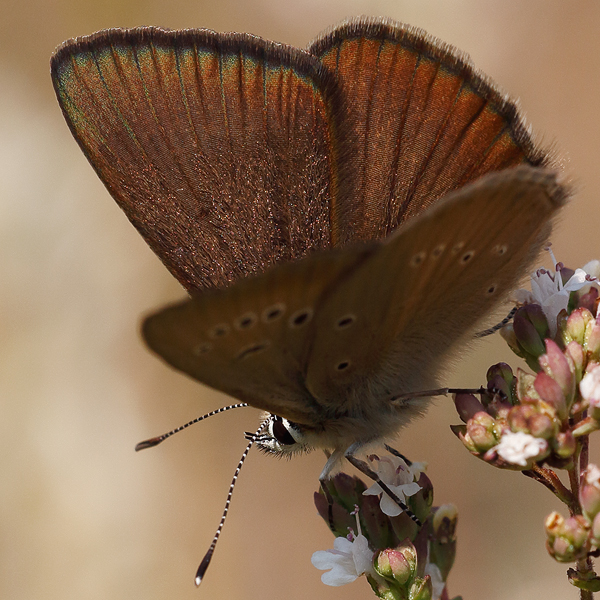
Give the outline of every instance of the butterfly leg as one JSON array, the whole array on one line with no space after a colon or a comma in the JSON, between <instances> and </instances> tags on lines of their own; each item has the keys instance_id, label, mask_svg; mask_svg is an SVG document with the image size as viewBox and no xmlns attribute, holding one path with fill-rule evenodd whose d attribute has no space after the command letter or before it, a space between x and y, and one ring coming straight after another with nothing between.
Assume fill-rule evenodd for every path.
<instances>
[{"instance_id":1,"label":"butterfly leg","mask_svg":"<svg viewBox=\"0 0 600 600\"><path fill-rule=\"evenodd\" d=\"M393 455L397 457L402 459L408 466L412 466L412 461L411 461L404 455L397 450L387 444L384 444L385 449Z\"/></svg>"},{"instance_id":2,"label":"butterfly leg","mask_svg":"<svg viewBox=\"0 0 600 600\"><path fill-rule=\"evenodd\" d=\"M325 483L327 479L329 479L333 470L338 462L343 458L341 451L337 450L331 453L325 449L325 453L328 459L319 478L321 488L328 502L328 524L331 530L335 532L335 527L333 517L333 510L334 500Z\"/></svg>"},{"instance_id":3,"label":"butterfly leg","mask_svg":"<svg viewBox=\"0 0 600 600\"><path fill-rule=\"evenodd\" d=\"M419 526L423 526L421 522L418 518L398 496L393 492L389 488L379 477L379 476L376 472L372 470L366 462L356 457L355 453L364 445L357 443L350 446L346 451L344 455L347 460L360 471L376 482L387 495Z\"/></svg>"}]
</instances>

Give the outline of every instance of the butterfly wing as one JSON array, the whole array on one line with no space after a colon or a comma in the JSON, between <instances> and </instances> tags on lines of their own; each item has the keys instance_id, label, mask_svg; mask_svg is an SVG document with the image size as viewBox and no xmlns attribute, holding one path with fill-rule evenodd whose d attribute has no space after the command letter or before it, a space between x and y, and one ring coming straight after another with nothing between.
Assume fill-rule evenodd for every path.
<instances>
[{"instance_id":1,"label":"butterfly wing","mask_svg":"<svg viewBox=\"0 0 600 600\"><path fill-rule=\"evenodd\" d=\"M105 185L143 237L187 290L221 287L238 278L261 271L278 262L296 260L316 249L330 246L329 203L336 193L336 176L332 135L343 136L336 122L345 111L336 81L315 58L303 51L244 34L220 34L207 30L167 31L152 27L129 30L109 30L65 43L52 58L52 76L59 102L72 132Z\"/></svg>"},{"instance_id":2,"label":"butterfly wing","mask_svg":"<svg viewBox=\"0 0 600 600\"><path fill-rule=\"evenodd\" d=\"M146 320L143 334L149 346L170 364L198 380L246 402L299 423L316 426L339 415L374 412L374 403L400 392L419 391L436 377L442 357L512 288L548 234L552 217L563 203L565 194L551 172L525 167L491 175L451 195L382 242L322 252L298 262L279 265L262 274L164 309Z\"/></svg>"},{"instance_id":3,"label":"butterfly wing","mask_svg":"<svg viewBox=\"0 0 600 600\"><path fill-rule=\"evenodd\" d=\"M566 191L557 184L555 174L538 168L520 167L490 175L449 195L434 206L406 224L384 241L380 247L333 289L321 306L315 322L316 333L307 370L306 385L312 395L338 411L358 400L366 414L374 409L373 403L397 394L430 389L451 349L469 337L478 321L512 290L549 235L551 220L565 200ZM335 326L349 317L353 322L347 327Z\"/></svg>"},{"instance_id":4,"label":"butterfly wing","mask_svg":"<svg viewBox=\"0 0 600 600\"><path fill-rule=\"evenodd\" d=\"M345 168L354 174L354 193L349 202L336 204L334 217L334 242L343 244L359 239L376 239L386 237L402 223L418 214L446 194L487 173L524 163L539 165L548 161L543 153L535 147L514 103L498 90L488 78L473 67L468 57L420 30L390 20L361 18L347 21L318 37L309 48L337 77L347 97L354 136L348 140L354 145Z\"/></svg>"},{"instance_id":5,"label":"butterfly wing","mask_svg":"<svg viewBox=\"0 0 600 600\"><path fill-rule=\"evenodd\" d=\"M371 245L317 253L298 262L281 264L257 276L244 279L224 289L207 292L164 309L146 319L143 326L143 335L148 345L171 365L204 383L259 408L279 415L297 423L316 425L321 417L322 407L306 388L306 372L308 363L314 356L312 348L319 307L329 287L338 284L377 248Z\"/></svg>"}]
</instances>

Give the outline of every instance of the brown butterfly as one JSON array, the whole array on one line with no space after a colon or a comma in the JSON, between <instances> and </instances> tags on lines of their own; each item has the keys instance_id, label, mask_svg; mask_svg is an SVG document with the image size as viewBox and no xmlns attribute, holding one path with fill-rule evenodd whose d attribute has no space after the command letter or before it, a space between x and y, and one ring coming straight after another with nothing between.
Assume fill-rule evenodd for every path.
<instances>
[{"instance_id":1,"label":"brown butterfly","mask_svg":"<svg viewBox=\"0 0 600 600\"><path fill-rule=\"evenodd\" d=\"M148 317L142 331L149 346L170 364L205 384L270 413L255 440L265 449L278 452L314 447L326 448L332 453L322 474L325 478L337 461L373 441L388 439L425 408L426 399L410 393L432 389L449 350L471 338L478 322L513 289L549 235L551 220L568 195L548 168L549 157L534 144L514 104L470 64L469 58L421 31L384 19L353 19L319 36L305 51L249 35L198 30L169 31L157 28L113 29L65 42L52 58L52 75L59 102L72 132L105 185L143 237L192 297Z\"/></svg>"}]
</instances>

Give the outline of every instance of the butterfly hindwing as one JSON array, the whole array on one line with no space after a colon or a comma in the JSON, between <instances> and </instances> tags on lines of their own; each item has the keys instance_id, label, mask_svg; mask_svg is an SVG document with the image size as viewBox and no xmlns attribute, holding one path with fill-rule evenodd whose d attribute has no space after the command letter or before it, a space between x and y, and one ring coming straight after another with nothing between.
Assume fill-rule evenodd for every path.
<instances>
[{"instance_id":1,"label":"butterfly hindwing","mask_svg":"<svg viewBox=\"0 0 600 600\"><path fill-rule=\"evenodd\" d=\"M313 346L317 316L328 293L374 251L375 247L371 245L317 253L298 262L277 265L266 272L239 282L225 289L208 292L162 310L146 319L142 333L149 346L171 365L208 385L254 406L307 425L319 423L322 407L306 388L306 373L309 362L314 359Z\"/></svg>"}]
</instances>

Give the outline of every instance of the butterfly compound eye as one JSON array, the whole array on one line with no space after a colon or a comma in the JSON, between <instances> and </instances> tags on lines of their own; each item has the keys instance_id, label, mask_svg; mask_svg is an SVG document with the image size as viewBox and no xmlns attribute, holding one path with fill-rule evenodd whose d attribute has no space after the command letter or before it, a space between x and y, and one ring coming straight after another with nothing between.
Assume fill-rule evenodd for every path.
<instances>
[{"instance_id":1,"label":"butterfly compound eye","mask_svg":"<svg viewBox=\"0 0 600 600\"><path fill-rule=\"evenodd\" d=\"M297 443L286 426L282 419L278 417L274 419L272 426L272 435L280 444L285 445L293 445Z\"/></svg>"}]
</instances>

